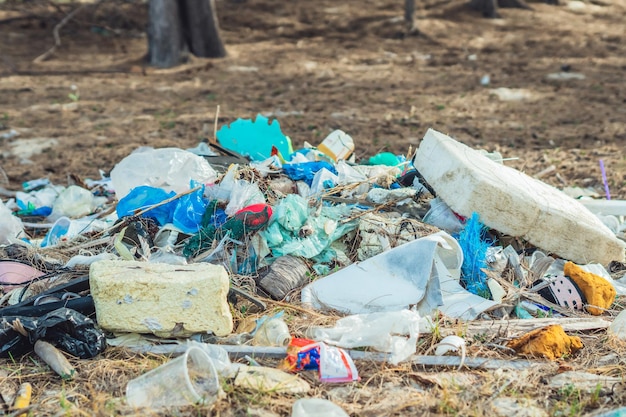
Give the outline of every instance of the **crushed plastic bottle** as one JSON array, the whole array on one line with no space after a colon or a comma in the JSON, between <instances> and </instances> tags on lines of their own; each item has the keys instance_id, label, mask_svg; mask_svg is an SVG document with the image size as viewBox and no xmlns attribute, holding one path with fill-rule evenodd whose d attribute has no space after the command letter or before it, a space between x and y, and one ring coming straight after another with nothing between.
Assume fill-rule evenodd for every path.
<instances>
[{"instance_id":1,"label":"crushed plastic bottle","mask_svg":"<svg viewBox=\"0 0 626 417\"><path fill-rule=\"evenodd\" d=\"M279 317L274 316L270 318L265 319L256 330L253 340L253 344L264 346L285 346L290 342L291 338L287 324Z\"/></svg>"}]
</instances>

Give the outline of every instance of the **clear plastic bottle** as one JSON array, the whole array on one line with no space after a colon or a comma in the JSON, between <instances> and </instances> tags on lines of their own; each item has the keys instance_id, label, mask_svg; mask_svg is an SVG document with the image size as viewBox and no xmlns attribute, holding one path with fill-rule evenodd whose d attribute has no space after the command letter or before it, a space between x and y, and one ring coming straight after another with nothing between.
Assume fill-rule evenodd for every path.
<instances>
[{"instance_id":1,"label":"clear plastic bottle","mask_svg":"<svg viewBox=\"0 0 626 417\"><path fill-rule=\"evenodd\" d=\"M265 320L257 330L253 339L253 343L256 345L269 346L285 346L289 344L291 337L289 330L285 322L280 318L271 318L266 320Z\"/></svg>"}]
</instances>

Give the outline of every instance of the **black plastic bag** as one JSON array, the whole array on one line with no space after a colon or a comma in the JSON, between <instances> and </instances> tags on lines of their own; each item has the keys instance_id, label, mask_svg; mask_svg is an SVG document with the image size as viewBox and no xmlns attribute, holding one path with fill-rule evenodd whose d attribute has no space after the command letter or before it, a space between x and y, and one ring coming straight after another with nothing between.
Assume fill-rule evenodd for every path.
<instances>
[{"instance_id":1,"label":"black plastic bag","mask_svg":"<svg viewBox=\"0 0 626 417\"><path fill-rule=\"evenodd\" d=\"M97 328L94 321L78 312L68 308L59 308L40 317L8 316L0 318L0 357L20 356L31 351L35 342L41 339L74 356L84 359L91 358L102 352L106 347L106 341L104 333ZM23 335L14 328L17 320L28 335Z\"/></svg>"}]
</instances>

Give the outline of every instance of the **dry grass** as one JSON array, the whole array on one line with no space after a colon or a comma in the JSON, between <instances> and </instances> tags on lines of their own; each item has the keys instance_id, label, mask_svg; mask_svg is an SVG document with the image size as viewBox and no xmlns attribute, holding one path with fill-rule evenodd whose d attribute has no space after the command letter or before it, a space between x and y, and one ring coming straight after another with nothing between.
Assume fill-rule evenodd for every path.
<instances>
[{"instance_id":1,"label":"dry grass","mask_svg":"<svg viewBox=\"0 0 626 417\"><path fill-rule=\"evenodd\" d=\"M585 345L579 353L556 362L542 361L540 365L523 371L470 369L465 367L459 371L451 368L418 366L408 363L393 366L387 363L362 360L356 362L362 380L351 384L329 385L318 382L313 372L301 374L313 387L308 396L328 398L341 406L353 416L401 416L411 414L451 416L503 415L503 401L515 402L519 407L515 415L541 415L523 413L535 408L553 416L584 416L594 411L615 408L626 402L626 391L622 382L607 386L599 385L589 392L574 385L565 385L554 390L546 386L553 376L566 371L578 371L623 379L625 371L626 343L610 337L603 331L578 333ZM63 381L35 356L31 355L11 360L3 360L0 370L2 393L8 404L21 383L30 382L33 386L32 406L29 412L34 416L104 416L119 415L192 416L205 415L228 416L265 415L289 415L292 402L304 396L252 391L235 386L231 381L223 380L222 384L227 396L211 406L199 406L146 414L145 410L133 410L124 403L126 382L169 360L166 356L134 353L127 349L112 347L93 360L69 359L77 369L76 379ZM304 336L310 326L331 325L339 317L308 310L301 306L267 300L270 312L285 310L291 331L297 336ZM493 335L485 339L478 337L468 340L468 357L485 357L509 360L517 359L515 355L503 348L507 337ZM420 336L417 354L429 353L444 332L462 333L462 328L441 318L435 332ZM274 359L258 359L265 366L277 366L279 361ZM251 316L235 312L236 325Z\"/></svg>"}]
</instances>

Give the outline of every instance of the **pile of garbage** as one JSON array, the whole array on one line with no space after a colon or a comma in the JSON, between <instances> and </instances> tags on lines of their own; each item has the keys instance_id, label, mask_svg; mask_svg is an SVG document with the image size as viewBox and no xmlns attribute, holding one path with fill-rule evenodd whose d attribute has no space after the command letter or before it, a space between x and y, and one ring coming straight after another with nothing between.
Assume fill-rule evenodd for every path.
<instances>
[{"instance_id":1,"label":"pile of garbage","mask_svg":"<svg viewBox=\"0 0 626 417\"><path fill-rule=\"evenodd\" d=\"M439 317L466 322L555 319L553 324L534 329L507 344L521 356L555 360L584 348L579 337L568 335L558 319L606 316L618 296L626 295L626 202L572 196L505 165L502 155L475 150L435 130L429 129L417 149L405 156L383 153L356 163L353 138L341 130L333 131L321 144L296 150L277 124L260 116L254 121L241 119L217 131L216 139L189 150L140 148L117 163L110 173L97 180L78 180L67 188L40 178L23 184L23 189L0 201L0 357L17 357L34 351L62 377L71 379L75 371L65 358L65 352L82 359L96 356L112 345L178 357L128 383L125 397L129 406L159 408L202 402L208 405L222 396L220 377L242 386L306 393L311 386L296 374L313 370L323 383L346 383L360 379L353 360L366 358L396 363L414 360L420 334L431 332ZM302 311L330 312L343 316L332 326L314 326L295 338L285 311L265 311L271 300L301 307ZM437 345L434 365L481 366L480 360L465 358L465 339L449 335ZM327 415L348 415L335 405L317 398L294 402L293 415L307 415L307 409L326 410ZM626 316L619 315L614 321L601 320L594 323L626 339ZM234 310L254 313L258 320L235 330ZM254 357L267 355L282 360L278 368L255 366ZM250 365L230 361L247 355Z\"/></svg>"}]
</instances>

